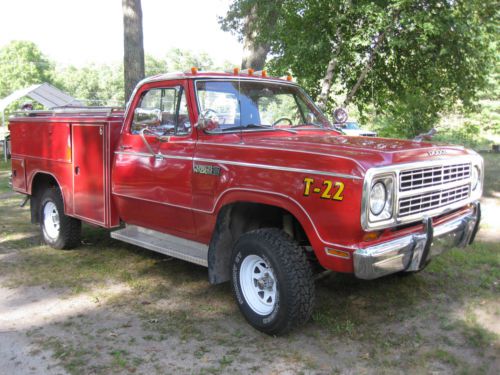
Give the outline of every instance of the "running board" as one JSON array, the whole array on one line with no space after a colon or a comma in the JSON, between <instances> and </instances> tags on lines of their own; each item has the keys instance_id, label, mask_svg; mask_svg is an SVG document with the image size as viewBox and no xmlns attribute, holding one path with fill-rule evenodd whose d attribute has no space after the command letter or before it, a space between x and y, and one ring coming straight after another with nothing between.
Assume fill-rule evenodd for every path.
<instances>
[{"instance_id":1,"label":"running board","mask_svg":"<svg viewBox=\"0 0 500 375\"><path fill-rule=\"evenodd\" d=\"M110 233L112 238L136 245L159 253L177 258L203 266L208 267L207 254L208 256L208 246L204 244L192 241L135 225L128 225L124 228Z\"/></svg>"}]
</instances>

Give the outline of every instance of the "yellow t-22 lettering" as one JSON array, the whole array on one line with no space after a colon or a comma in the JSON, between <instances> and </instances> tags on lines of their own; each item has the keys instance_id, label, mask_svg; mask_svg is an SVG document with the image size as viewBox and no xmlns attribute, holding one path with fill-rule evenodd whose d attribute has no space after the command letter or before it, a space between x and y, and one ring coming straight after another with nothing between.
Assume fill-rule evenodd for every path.
<instances>
[{"instance_id":1,"label":"yellow t-22 lettering","mask_svg":"<svg viewBox=\"0 0 500 375\"><path fill-rule=\"evenodd\" d=\"M314 187L315 179L306 177L303 182L304 182L304 189L303 196L310 196L312 192L314 194L319 194L321 199L329 199L339 201L343 200L344 183L338 181L334 182L329 180L323 180L320 187Z\"/></svg>"}]
</instances>

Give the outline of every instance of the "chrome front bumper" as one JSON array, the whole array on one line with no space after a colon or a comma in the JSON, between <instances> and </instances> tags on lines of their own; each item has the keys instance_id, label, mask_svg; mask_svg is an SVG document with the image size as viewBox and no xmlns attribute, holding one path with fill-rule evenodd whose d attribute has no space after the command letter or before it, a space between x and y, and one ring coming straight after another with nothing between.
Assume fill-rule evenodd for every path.
<instances>
[{"instance_id":1,"label":"chrome front bumper","mask_svg":"<svg viewBox=\"0 0 500 375\"><path fill-rule=\"evenodd\" d=\"M430 218L424 219L424 232L407 236L370 247L359 249L354 252L354 270L357 277L363 279L374 279L382 276L401 271L417 271L423 269L430 259L453 247L464 247L473 242L479 226L481 213L479 202L475 202L473 211L434 227Z\"/></svg>"}]
</instances>

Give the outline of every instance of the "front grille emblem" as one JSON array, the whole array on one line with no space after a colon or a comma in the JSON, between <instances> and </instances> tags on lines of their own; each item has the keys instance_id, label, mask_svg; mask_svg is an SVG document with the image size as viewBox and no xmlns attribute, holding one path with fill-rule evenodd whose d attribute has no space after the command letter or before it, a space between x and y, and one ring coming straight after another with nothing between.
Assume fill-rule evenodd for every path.
<instances>
[{"instance_id":1,"label":"front grille emblem","mask_svg":"<svg viewBox=\"0 0 500 375\"><path fill-rule=\"evenodd\" d=\"M443 149L434 149L436 150L432 150L428 151L428 155L431 156L438 156L443 155L447 153L447 150Z\"/></svg>"}]
</instances>

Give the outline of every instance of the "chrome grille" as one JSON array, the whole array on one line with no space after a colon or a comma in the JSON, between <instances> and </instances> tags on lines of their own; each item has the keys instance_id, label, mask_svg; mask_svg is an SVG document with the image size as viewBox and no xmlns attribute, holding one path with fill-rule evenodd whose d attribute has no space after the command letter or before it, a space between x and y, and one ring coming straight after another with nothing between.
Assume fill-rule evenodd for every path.
<instances>
[{"instance_id":1,"label":"chrome grille","mask_svg":"<svg viewBox=\"0 0 500 375\"><path fill-rule=\"evenodd\" d=\"M470 193L470 185L469 184L457 187L429 192L413 196L400 198L399 201L399 217L403 217L424 212L451 204L468 198Z\"/></svg>"},{"instance_id":2,"label":"chrome grille","mask_svg":"<svg viewBox=\"0 0 500 375\"><path fill-rule=\"evenodd\" d=\"M470 178L471 172L471 163L463 163L461 164L447 165L421 168L417 169L401 171L400 174L400 182L399 186L400 191L409 191L433 186L437 186L452 182L464 180Z\"/></svg>"}]
</instances>

